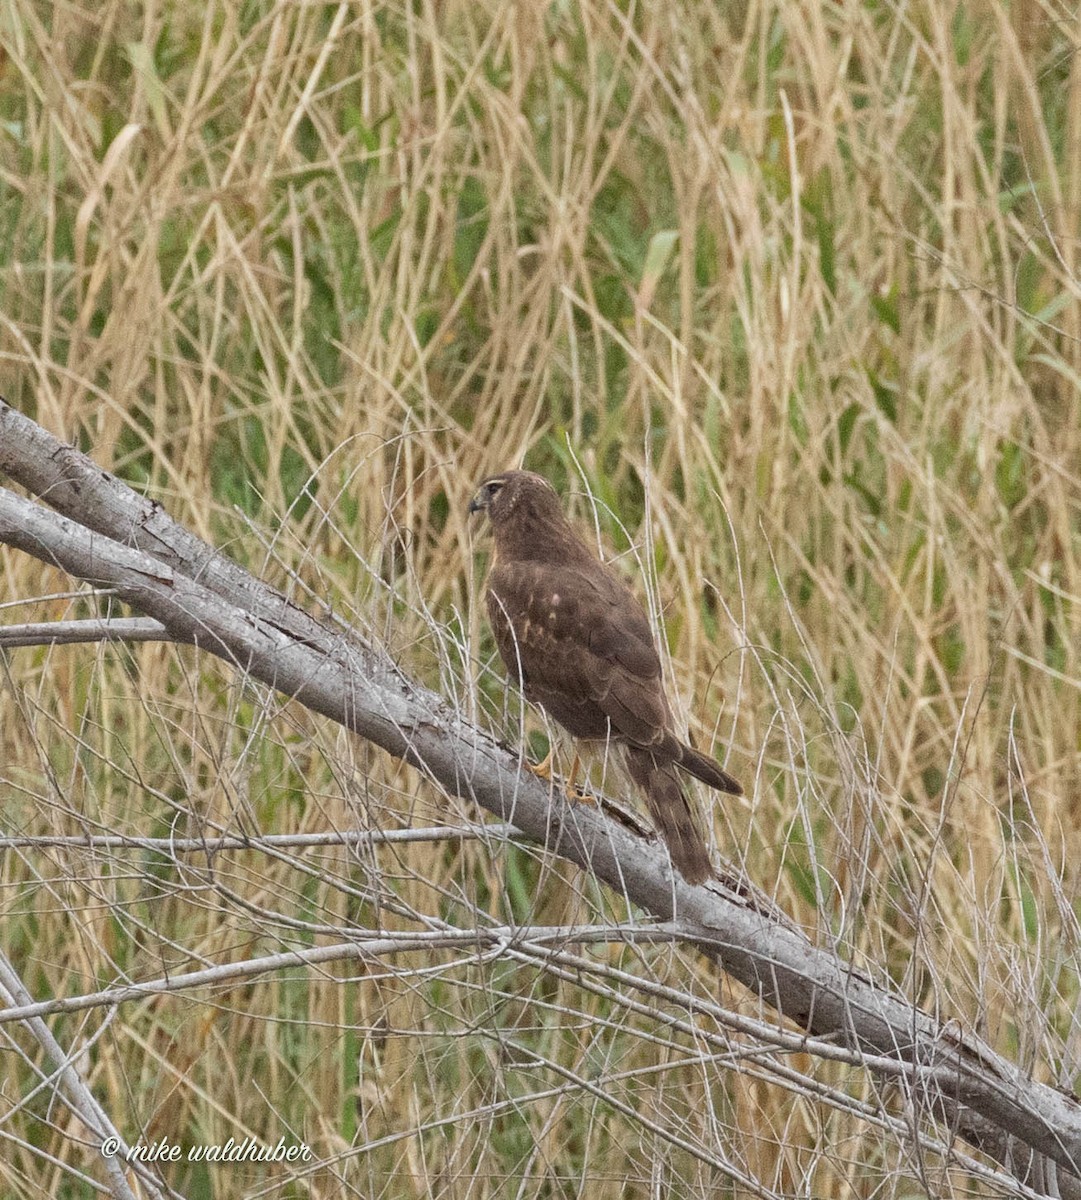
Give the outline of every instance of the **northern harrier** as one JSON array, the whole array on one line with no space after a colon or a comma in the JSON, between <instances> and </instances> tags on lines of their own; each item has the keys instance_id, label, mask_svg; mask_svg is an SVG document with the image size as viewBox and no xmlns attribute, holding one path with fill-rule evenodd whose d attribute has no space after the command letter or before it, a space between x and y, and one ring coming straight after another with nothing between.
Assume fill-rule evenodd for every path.
<instances>
[{"instance_id":1,"label":"northern harrier","mask_svg":"<svg viewBox=\"0 0 1081 1200\"><path fill-rule=\"evenodd\" d=\"M622 748L628 775L644 793L653 821L668 847L673 864L689 883L698 883L712 875L709 854L681 784L679 768L719 791L741 795L741 786L712 759L680 741L663 688L661 666L646 615L633 593L609 567L601 563L563 515L558 494L545 479L527 471L508 471L483 481L469 506L469 512L488 511L495 539L495 558L488 581L487 608L496 643L509 674L530 700L539 704L577 740L608 741Z\"/></svg>"}]
</instances>

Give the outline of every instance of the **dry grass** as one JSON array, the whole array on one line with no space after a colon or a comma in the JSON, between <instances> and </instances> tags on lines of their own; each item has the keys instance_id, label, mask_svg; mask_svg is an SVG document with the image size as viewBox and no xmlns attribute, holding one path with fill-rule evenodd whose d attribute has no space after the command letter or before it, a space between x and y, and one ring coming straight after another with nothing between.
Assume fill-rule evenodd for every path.
<instances>
[{"instance_id":1,"label":"dry grass","mask_svg":"<svg viewBox=\"0 0 1081 1200\"><path fill-rule=\"evenodd\" d=\"M575 511L651 590L682 708L699 743L726 745L753 804L714 812L719 847L820 936L1048 1079L1072 1086L1078 1058L1079 637L1081 74L1076 11L1053 0L995 3L510 4L44 5L12 0L0 12L0 378L8 400L71 437L254 570L369 631L471 713L516 737L521 713L487 668L492 652L476 601L484 563L464 513L475 480L520 460L554 478ZM169 1178L185 1194L589 1197L742 1195L726 1162L779 1195L966 1195L972 1180L855 1111L901 1114L903 1103L848 1067L746 1057L759 1043L610 974L558 976L552 964L435 951L376 963L353 982L306 971L53 1024L66 1047L96 1036L84 1072L124 1133L194 1143L245 1135L305 1139L319 1158L311 1174L185 1168ZM469 820L406 770L184 649L15 651L0 691L0 805L5 833L308 831ZM217 857L34 849L3 852L0 938L38 999L320 941L320 926L566 922L626 915L585 878L528 850L481 842ZM0 1189L90 1194L39 1150L93 1174L98 1168L44 1091L3 1115ZM718 981L685 950L636 948L582 953L706 1003ZM38 600L70 584L9 552L1 556L8 620L97 612L101 600ZM5 1105L32 1091L35 1069L23 1061L4 1084Z\"/></svg>"}]
</instances>

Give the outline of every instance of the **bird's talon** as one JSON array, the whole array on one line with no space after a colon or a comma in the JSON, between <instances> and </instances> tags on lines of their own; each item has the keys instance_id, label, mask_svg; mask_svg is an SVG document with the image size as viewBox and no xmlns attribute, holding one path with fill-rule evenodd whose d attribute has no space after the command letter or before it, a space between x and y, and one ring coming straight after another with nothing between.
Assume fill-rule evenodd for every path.
<instances>
[{"instance_id":1,"label":"bird's talon","mask_svg":"<svg viewBox=\"0 0 1081 1200\"><path fill-rule=\"evenodd\" d=\"M541 763L534 764L527 762L524 764L526 768L544 782L550 782L552 778L552 764L553 754L550 749L548 753Z\"/></svg>"}]
</instances>

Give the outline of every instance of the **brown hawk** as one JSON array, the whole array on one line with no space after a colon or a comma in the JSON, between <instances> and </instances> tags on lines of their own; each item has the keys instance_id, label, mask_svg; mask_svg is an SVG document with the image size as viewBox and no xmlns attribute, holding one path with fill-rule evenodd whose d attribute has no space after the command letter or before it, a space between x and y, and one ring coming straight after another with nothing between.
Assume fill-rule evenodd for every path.
<instances>
[{"instance_id":1,"label":"brown hawk","mask_svg":"<svg viewBox=\"0 0 1081 1200\"><path fill-rule=\"evenodd\" d=\"M723 792L739 795L743 788L712 759L679 740L663 687L661 664L645 612L629 588L598 558L565 518L558 495L545 479L527 471L508 471L483 481L469 506L470 513L487 510L494 534L495 556L487 584L487 611L500 654L512 680L577 740L608 741L622 749L626 771L645 796L653 821L668 847L673 864L689 883L700 883L712 874L709 854L680 781L679 769Z\"/></svg>"}]
</instances>

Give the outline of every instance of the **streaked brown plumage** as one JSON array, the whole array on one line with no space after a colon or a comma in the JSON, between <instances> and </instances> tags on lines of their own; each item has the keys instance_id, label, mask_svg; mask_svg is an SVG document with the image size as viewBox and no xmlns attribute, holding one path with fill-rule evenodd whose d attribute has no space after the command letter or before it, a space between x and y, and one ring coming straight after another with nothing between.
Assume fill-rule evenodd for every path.
<instances>
[{"instance_id":1,"label":"streaked brown plumage","mask_svg":"<svg viewBox=\"0 0 1081 1200\"><path fill-rule=\"evenodd\" d=\"M497 551L488 581L487 608L497 646L512 679L576 738L593 741L608 739L622 747L628 774L645 795L653 821L668 846L673 864L689 882L699 883L713 874L707 849L682 787L677 767L724 793L741 794L741 786L712 759L679 740L663 687L661 667L646 614L632 592L610 568L602 564L565 518L557 493L545 479L527 471L508 471L483 481L470 505L470 512L488 511Z\"/></svg>"}]
</instances>

